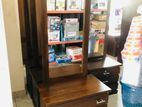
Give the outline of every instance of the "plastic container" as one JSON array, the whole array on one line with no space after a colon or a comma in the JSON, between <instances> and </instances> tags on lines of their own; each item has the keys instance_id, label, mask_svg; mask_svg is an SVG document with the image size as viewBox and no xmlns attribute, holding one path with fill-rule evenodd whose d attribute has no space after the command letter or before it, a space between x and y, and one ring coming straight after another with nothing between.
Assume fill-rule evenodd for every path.
<instances>
[{"instance_id":1,"label":"plastic container","mask_svg":"<svg viewBox=\"0 0 142 107\"><path fill-rule=\"evenodd\" d=\"M123 107L142 107L142 87L137 87L122 83L121 82L122 89L122 93Z\"/></svg>"}]
</instances>

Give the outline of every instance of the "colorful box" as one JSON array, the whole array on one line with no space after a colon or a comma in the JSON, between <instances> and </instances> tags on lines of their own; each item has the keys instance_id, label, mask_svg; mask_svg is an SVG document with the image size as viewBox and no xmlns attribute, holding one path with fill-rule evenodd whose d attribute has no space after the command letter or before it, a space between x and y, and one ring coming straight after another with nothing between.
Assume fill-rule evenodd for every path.
<instances>
[{"instance_id":1,"label":"colorful box","mask_svg":"<svg viewBox=\"0 0 142 107\"><path fill-rule=\"evenodd\" d=\"M72 58L72 60L78 60L82 59L82 48L80 47L75 46L71 46L66 48L66 53L68 57Z\"/></svg>"},{"instance_id":2,"label":"colorful box","mask_svg":"<svg viewBox=\"0 0 142 107\"><path fill-rule=\"evenodd\" d=\"M56 10L65 10L65 0L56 0Z\"/></svg>"},{"instance_id":3,"label":"colorful box","mask_svg":"<svg viewBox=\"0 0 142 107\"><path fill-rule=\"evenodd\" d=\"M51 41L60 41L60 21L61 21L60 17L54 16L49 16L48 19L48 40Z\"/></svg>"},{"instance_id":4,"label":"colorful box","mask_svg":"<svg viewBox=\"0 0 142 107\"><path fill-rule=\"evenodd\" d=\"M63 25L64 29L64 38L65 40L70 39L68 40L73 39L75 39L79 37L80 36L79 33L79 23L77 18L71 18L69 19L65 19L64 22L66 23L63 24L64 26Z\"/></svg>"},{"instance_id":5,"label":"colorful box","mask_svg":"<svg viewBox=\"0 0 142 107\"><path fill-rule=\"evenodd\" d=\"M82 5L81 0L67 0L67 10L81 10Z\"/></svg>"}]
</instances>

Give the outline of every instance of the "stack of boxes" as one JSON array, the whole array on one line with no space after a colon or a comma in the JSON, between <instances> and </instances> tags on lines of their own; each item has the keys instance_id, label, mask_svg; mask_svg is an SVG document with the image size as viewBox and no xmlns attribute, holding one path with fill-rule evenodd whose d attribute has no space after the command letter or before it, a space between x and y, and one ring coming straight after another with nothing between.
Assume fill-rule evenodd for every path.
<instances>
[{"instance_id":1,"label":"stack of boxes","mask_svg":"<svg viewBox=\"0 0 142 107\"><path fill-rule=\"evenodd\" d=\"M71 46L66 48L66 52L67 56L71 58L72 60L72 62L77 61L82 59L82 48L80 47L75 46Z\"/></svg>"},{"instance_id":2,"label":"stack of boxes","mask_svg":"<svg viewBox=\"0 0 142 107\"><path fill-rule=\"evenodd\" d=\"M47 0L47 10L50 10L48 11L53 10L58 10L56 11L60 10L62 11L63 10L79 10L84 9L84 0Z\"/></svg>"}]
</instances>

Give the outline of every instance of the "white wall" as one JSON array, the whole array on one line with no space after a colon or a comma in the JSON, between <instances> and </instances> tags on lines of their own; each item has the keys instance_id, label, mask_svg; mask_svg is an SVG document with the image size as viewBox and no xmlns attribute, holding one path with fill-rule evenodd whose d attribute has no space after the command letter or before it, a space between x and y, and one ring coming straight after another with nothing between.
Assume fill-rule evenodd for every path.
<instances>
[{"instance_id":1,"label":"white wall","mask_svg":"<svg viewBox=\"0 0 142 107\"><path fill-rule=\"evenodd\" d=\"M12 100L11 90L10 77L9 71L8 58L7 49L6 42L6 38L4 26L3 12L2 9L2 1L0 0L0 85L1 83L0 92L0 106L3 107L13 107Z\"/></svg>"},{"instance_id":2,"label":"white wall","mask_svg":"<svg viewBox=\"0 0 142 107\"><path fill-rule=\"evenodd\" d=\"M19 22L18 5L18 0L2 0L3 5L4 17L4 21L6 33L6 38L8 50L9 65L10 69L10 74L12 87L12 91L15 92L25 90L24 83L24 72L22 60L21 44L20 37L20 31Z\"/></svg>"}]
</instances>

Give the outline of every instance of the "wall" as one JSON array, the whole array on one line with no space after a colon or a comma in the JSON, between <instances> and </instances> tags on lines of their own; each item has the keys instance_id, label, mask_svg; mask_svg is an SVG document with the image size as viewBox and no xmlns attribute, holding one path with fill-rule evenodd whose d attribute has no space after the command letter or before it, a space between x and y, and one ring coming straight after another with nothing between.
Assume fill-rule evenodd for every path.
<instances>
[{"instance_id":1,"label":"wall","mask_svg":"<svg viewBox=\"0 0 142 107\"><path fill-rule=\"evenodd\" d=\"M6 38L8 50L8 57L9 61L10 73L12 87L12 91L15 92L25 90L24 83L24 72L22 58L21 46L20 35L19 21L18 8L18 0L2 0L3 6L4 15L4 19L6 34Z\"/></svg>"},{"instance_id":2,"label":"wall","mask_svg":"<svg viewBox=\"0 0 142 107\"><path fill-rule=\"evenodd\" d=\"M4 25L3 13L2 6L2 1L0 0L0 82L1 86L0 91L0 105L4 107L13 107L12 100L11 90L10 77L9 70L8 59L7 48L6 43L6 39Z\"/></svg>"}]
</instances>

